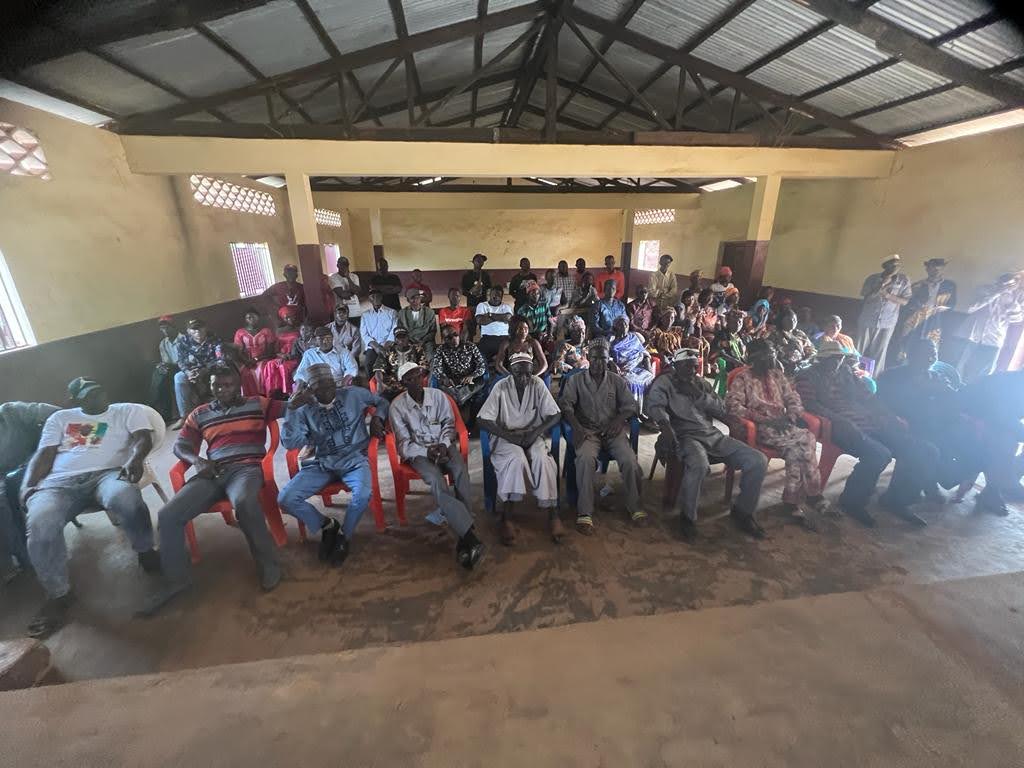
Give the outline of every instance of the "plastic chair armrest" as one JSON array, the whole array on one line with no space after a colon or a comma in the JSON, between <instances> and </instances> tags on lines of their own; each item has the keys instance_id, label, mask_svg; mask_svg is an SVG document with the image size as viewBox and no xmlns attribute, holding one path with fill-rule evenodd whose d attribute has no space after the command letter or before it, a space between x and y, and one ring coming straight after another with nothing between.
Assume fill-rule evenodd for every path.
<instances>
[{"instance_id":1,"label":"plastic chair armrest","mask_svg":"<svg viewBox=\"0 0 1024 768\"><path fill-rule=\"evenodd\" d=\"M178 460L172 467L169 472L169 477L172 488L176 494L182 488L185 483L185 474L190 467L185 461Z\"/></svg>"}]
</instances>

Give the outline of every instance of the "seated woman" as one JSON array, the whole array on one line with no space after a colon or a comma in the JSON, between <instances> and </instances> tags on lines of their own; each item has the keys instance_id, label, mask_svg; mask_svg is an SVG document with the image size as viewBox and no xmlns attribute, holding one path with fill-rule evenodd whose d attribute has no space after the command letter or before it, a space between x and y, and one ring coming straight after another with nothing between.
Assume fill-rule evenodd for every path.
<instances>
[{"instance_id":1,"label":"seated woman","mask_svg":"<svg viewBox=\"0 0 1024 768\"><path fill-rule=\"evenodd\" d=\"M751 307L748 313L752 321L751 334L751 338L763 338L767 331L766 331L771 311L771 301L774 296L774 289L770 286L766 286L761 289L758 298Z\"/></svg>"},{"instance_id":2,"label":"seated woman","mask_svg":"<svg viewBox=\"0 0 1024 768\"><path fill-rule=\"evenodd\" d=\"M654 379L651 357L646 348L643 337L637 332L629 330L629 324L626 316L620 316L613 321L613 335L610 348L611 368L625 379L637 401L639 410L642 414L644 393Z\"/></svg>"},{"instance_id":3,"label":"seated woman","mask_svg":"<svg viewBox=\"0 0 1024 768\"><path fill-rule=\"evenodd\" d=\"M672 308L666 308L659 315L656 327L651 330L647 338L648 347L662 357L662 363L667 365L671 361L673 354L684 346L685 335L684 330L675 324L676 314Z\"/></svg>"},{"instance_id":4,"label":"seated woman","mask_svg":"<svg viewBox=\"0 0 1024 768\"><path fill-rule=\"evenodd\" d=\"M696 320L696 331L710 341L719 326L719 316L716 309L712 304L713 297L714 295L710 288L705 288L699 292L697 300Z\"/></svg>"},{"instance_id":5,"label":"seated woman","mask_svg":"<svg viewBox=\"0 0 1024 768\"><path fill-rule=\"evenodd\" d=\"M814 345L803 332L796 329L797 321L796 315L790 308L782 308L777 312L775 329L768 337L776 351L777 359L786 374L791 375L796 371L805 367L809 364L816 351Z\"/></svg>"},{"instance_id":6,"label":"seated woman","mask_svg":"<svg viewBox=\"0 0 1024 768\"><path fill-rule=\"evenodd\" d=\"M300 338L298 327L302 317L302 307L289 305L278 308L278 314L280 321L276 335L276 357L266 360L260 370L262 391L269 395L276 390L290 394L293 387L292 378L300 360L293 358L293 347Z\"/></svg>"},{"instance_id":7,"label":"seated woman","mask_svg":"<svg viewBox=\"0 0 1024 768\"><path fill-rule=\"evenodd\" d=\"M816 337L813 341L816 347L820 347L822 341L833 341L839 344L845 351L852 352L857 352L855 344L851 337L845 334L841 333L843 323L841 317L837 315L831 315L826 319L822 334Z\"/></svg>"},{"instance_id":8,"label":"seated woman","mask_svg":"<svg viewBox=\"0 0 1024 768\"><path fill-rule=\"evenodd\" d=\"M442 345L437 348L431 361L431 374L436 380L435 386L452 396L458 405L464 421L470 429L483 400L486 383L485 377L486 363L478 347L472 341L465 341L454 326L444 326L441 331Z\"/></svg>"},{"instance_id":9,"label":"seated woman","mask_svg":"<svg viewBox=\"0 0 1024 768\"><path fill-rule=\"evenodd\" d=\"M530 336L529 325L524 317L516 315L509 321L509 338L502 341L494 358L495 371L501 375L509 375L508 365L512 355L523 352L532 354L534 359L534 375L542 377L548 370L547 360L540 342Z\"/></svg>"},{"instance_id":10,"label":"seated woman","mask_svg":"<svg viewBox=\"0 0 1024 768\"><path fill-rule=\"evenodd\" d=\"M682 291L679 302L675 309L676 313L676 324L681 325L687 320L696 323L698 318L699 308L698 303L698 296L699 292L688 288Z\"/></svg>"},{"instance_id":11,"label":"seated woman","mask_svg":"<svg viewBox=\"0 0 1024 768\"><path fill-rule=\"evenodd\" d=\"M818 515L828 510L829 505L823 496L817 462L815 436L802 425L803 406L798 393L779 367L774 346L768 341L759 339L752 342L748 350L749 367L741 370L734 376L726 396L726 407L730 416L753 421L757 427L757 440L760 445L779 451L785 462L785 481L783 500L786 510L809 530L816 530L816 525L801 506L806 505L813 514Z\"/></svg>"},{"instance_id":12,"label":"seated woman","mask_svg":"<svg viewBox=\"0 0 1024 768\"><path fill-rule=\"evenodd\" d=\"M558 349L554 366L555 372L563 376L567 376L589 367L586 350L586 325L583 319L578 316L572 316L567 323L567 336Z\"/></svg>"},{"instance_id":13,"label":"seated woman","mask_svg":"<svg viewBox=\"0 0 1024 768\"><path fill-rule=\"evenodd\" d=\"M234 334L233 343L239 350L239 370L243 396L264 395L269 394L263 387L263 369L268 361L276 355L277 341L273 331L262 324L260 312L252 306L245 310L244 327L238 329Z\"/></svg>"},{"instance_id":14,"label":"seated woman","mask_svg":"<svg viewBox=\"0 0 1024 768\"><path fill-rule=\"evenodd\" d=\"M710 361L712 368L717 367L719 360L725 360L727 372L746 365L746 349L744 344L737 333L727 328L723 328L716 332L711 347Z\"/></svg>"}]
</instances>

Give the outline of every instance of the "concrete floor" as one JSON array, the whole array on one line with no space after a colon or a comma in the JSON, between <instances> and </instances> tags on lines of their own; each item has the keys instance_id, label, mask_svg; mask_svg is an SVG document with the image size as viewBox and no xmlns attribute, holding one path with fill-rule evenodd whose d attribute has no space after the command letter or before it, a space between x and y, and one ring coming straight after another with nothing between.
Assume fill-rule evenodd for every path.
<instances>
[{"instance_id":1,"label":"concrete floor","mask_svg":"<svg viewBox=\"0 0 1024 768\"><path fill-rule=\"evenodd\" d=\"M274 766L724 766L979 767L1020 765L1024 751L1024 574L943 583L589 623L542 630L383 647L166 674L86 682L4 694L0 733L5 764L25 767Z\"/></svg>"},{"instance_id":2,"label":"concrete floor","mask_svg":"<svg viewBox=\"0 0 1024 768\"><path fill-rule=\"evenodd\" d=\"M292 542L281 551L288 580L271 596L260 593L242 535L214 515L205 515L196 523L204 560L196 569L197 590L158 618L144 622L131 616L152 586L115 528L101 514L85 517L83 530L67 529L77 602L71 623L47 642L61 675L70 680L159 672L380 645L508 632L698 608L744 604L1021 570L1024 565L1024 534L1017 509L1006 520L972 513L971 497L964 504L921 508L933 525L918 531L881 512L877 529L867 530L848 519L827 523L817 536L787 523L771 510L781 494L782 463L773 461L765 488L762 518L771 538L756 543L736 533L727 519L713 519L723 512L721 467L713 468L705 489L707 520L701 524L703 540L693 547L673 539L676 518L660 514L663 470L645 488L644 500L654 519L651 528L632 531L612 494L598 511L598 534L588 539L574 533L557 549L548 541L542 516L530 507L520 518L521 542L513 549L502 548L482 512L480 529L491 549L481 568L469 575L454 566L451 535L422 521L432 506L425 494L409 497L410 526L376 534L370 514L364 518L353 554L341 570L327 570L316 561L314 544L299 545L291 523ZM24 577L0 593L0 638L19 637L42 597L31 578ZM389 467L382 451L381 473L387 517L394 519ZM851 464L842 459L827 494L837 496ZM641 463L646 475L655 439L647 434L641 438ZM479 451L474 441L470 457L475 489L481 489ZM171 462L166 444L153 461L162 478ZM151 489L144 492L155 513L160 503ZM618 474L613 465L609 478L616 487ZM287 477L281 461L279 483Z\"/></svg>"}]
</instances>

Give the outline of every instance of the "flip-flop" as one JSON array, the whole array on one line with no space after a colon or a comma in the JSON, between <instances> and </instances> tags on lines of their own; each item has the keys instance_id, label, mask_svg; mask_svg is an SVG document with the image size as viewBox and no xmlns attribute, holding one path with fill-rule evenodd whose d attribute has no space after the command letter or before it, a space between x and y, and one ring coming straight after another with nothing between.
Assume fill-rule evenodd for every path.
<instances>
[{"instance_id":1,"label":"flip-flop","mask_svg":"<svg viewBox=\"0 0 1024 768\"><path fill-rule=\"evenodd\" d=\"M591 516L586 515L576 517L575 525L577 532L587 536L593 535L594 531L594 524Z\"/></svg>"}]
</instances>

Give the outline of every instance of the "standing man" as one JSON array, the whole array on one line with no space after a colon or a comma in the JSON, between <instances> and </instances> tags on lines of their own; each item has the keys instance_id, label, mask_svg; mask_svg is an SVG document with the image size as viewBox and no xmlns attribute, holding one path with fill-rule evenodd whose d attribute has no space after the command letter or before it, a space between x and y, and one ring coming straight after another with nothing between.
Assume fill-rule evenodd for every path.
<instances>
[{"instance_id":1,"label":"standing man","mask_svg":"<svg viewBox=\"0 0 1024 768\"><path fill-rule=\"evenodd\" d=\"M132 403L111 404L101 384L80 376L69 383L68 394L72 407L52 413L43 426L38 447L27 468L21 492L21 502L26 510L27 548L34 571L48 598L29 626L29 635L44 638L63 625L72 600L64 528L72 518L90 509L105 509L112 515L137 554L139 565L147 572L159 571L160 561L153 547L153 532L149 511L136 484L144 472L144 462L153 445L150 408Z\"/></svg>"},{"instance_id":2,"label":"standing man","mask_svg":"<svg viewBox=\"0 0 1024 768\"><path fill-rule=\"evenodd\" d=\"M882 272L867 276L861 291L863 302L858 324L857 348L861 354L876 361L875 370L876 377L884 371L889 342L899 317L900 309L909 301L912 294L909 278L900 271L901 259L900 254L893 254L882 263Z\"/></svg>"},{"instance_id":3,"label":"standing man","mask_svg":"<svg viewBox=\"0 0 1024 768\"><path fill-rule=\"evenodd\" d=\"M467 340L471 340L473 336L473 317L472 308L467 306L460 306L461 296L460 288L452 287L448 292L449 306L440 309L437 313L442 334L445 327L452 327L460 336L465 334Z\"/></svg>"},{"instance_id":4,"label":"standing man","mask_svg":"<svg viewBox=\"0 0 1024 768\"><path fill-rule=\"evenodd\" d=\"M428 307L432 305L433 298L432 289L424 282L421 270L417 269L412 269L412 280L407 285L405 291L406 295L412 290L418 290L422 295L424 305Z\"/></svg>"},{"instance_id":5,"label":"standing man","mask_svg":"<svg viewBox=\"0 0 1024 768\"><path fill-rule=\"evenodd\" d=\"M160 559L166 584L139 613L153 615L176 596L190 587L189 557L185 547L186 524L219 501L229 500L257 567L263 592L274 590L282 579L274 544L267 526L260 497L264 479L261 463L266 453L267 424L283 416L285 403L260 396L242 397L238 373L230 366L216 366L210 373L213 400L190 413L173 449L175 457L195 468L195 473L158 514ZM205 458L198 453L203 441L207 445Z\"/></svg>"},{"instance_id":6,"label":"standing man","mask_svg":"<svg viewBox=\"0 0 1024 768\"><path fill-rule=\"evenodd\" d=\"M0 588L30 564L25 541L25 522L19 498L26 463L36 450L44 423L58 408L47 403L14 402L0 403Z\"/></svg>"},{"instance_id":7,"label":"standing man","mask_svg":"<svg viewBox=\"0 0 1024 768\"><path fill-rule=\"evenodd\" d=\"M155 366L151 377L149 403L167 422L173 421L174 409L174 377L178 370L178 353L176 343L180 333L176 327L172 316L164 315L159 318L158 325L162 337L158 346L159 362Z\"/></svg>"},{"instance_id":8,"label":"standing man","mask_svg":"<svg viewBox=\"0 0 1024 768\"><path fill-rule=\"evenodd\" d=\"M523 291L526 296L526 301L517 308L517 314L525 319L529 328L531 337L541 340L549 333L551 325L551 315L547 304L541 301L541 287L534 281L529 281L524 286Z\"/></svg>"},{"instance_id":9,"label":"standing man","mask_svg":"<svg viewBox=\"0 0 1024 768\"><path fill-rule=\"evenodd\" d=\"M492 284L490 273L482 268L487 259L483 253L476 253L472 259L472 269L465 272L461 279L461 292L467 299L467 305L473 307L486 300L487 296Z\"/></svg>"},{"instance_id":10,"label":"standing man","mask_svg":"<svg viewBox=\"0 0 1024 768\"><path fill-rule=\"evenodd\" d=\"M740 493L729 514L738 528L756 539L764 538L764 530L756 518L756 510L768 462L761 452L721 432L713 425L712 418L728 421L725 403L699 374L699 356L697 350L682 348L673 355L671 375L658 377L645 397L648 414L673 441L675 455L682 457L684 469L677 502L680 512L681 536L691 542L697 539L696 523L702 485L712 462L723 462L728 466L740 471Z\"/></svg>"},{"instance_id":11,"label":"standing man","mask_svg":"<svg viewBox=\"0 0 1024 768\"><path fill-rule=\"evenodd\" d=\"M379 290L383 297L383 304L397 312L401 308L400 301L400 295L402 291L401 281L398 275L389 272L388 262L384 259L380 259L377 263L376 273L370 278L369 285L370 290Z\"/></svg>"},{"instance_id":12,"label":"standing man","mask_svg":"<svg viewBox=\"0 0 1024 768\"><path fill-rule=\"evenodd\" d=\"M211 366L218 362L219 340L210 334L204 320L193 319L188 322L186 334L179 334L176 343L179 370L174 376L174 387L179 419L170 429L179 429L187 415L208 396L208 372Z\"/></svg>"},{"instance_id":13,"label":"standing man","mask_svg":"<svg viewBox=\"0 0 1024 768\"><path fill-rule=\"evenodd\" d=\"M987 286L980 290L977 299L967 308L968 316L959 331L964 347L957 366L962 377L968 382L991 373L996 363L1007 335L1009 325L1024 321L1024 307L1016 275L1007 273L1000 276L994 285Z\"/></svg>"},{"instance_id":14,"label":"standing man","mask_svg":"<svg viewBox=\"0 0 1024 768\"><path fill-rule=\"evenodd\" d=\"M432 308L423 305L423 294L417 290L410 290L407 295L409 306L398 312L398 326L407 330L411 342L422 349L428 365L433 356L437 331L437 321L436 314Z\"/></svg>"},{"instance_id":15,"label":"standing man","mask_svg":"<svg viewBox=\"0 0 1024 768\"><path fill-rule=\"evenodd\" d=\"M488 293L488 300L477 305L475 312L476 324L480 331L479 348L485 359L490 363L502 342L508 339L509 331L509 322L513 315L513 309L507 304L503 303L503 290L499 285L490 289Z\"/></svg>"},{"instance_id":16,"label":"standing man","mask_svg":"<svg viewBox=\"0 0 1024 768\"><path fill-rule=\"evenodd\" d=\"M675 274L668 272L673 261L673 256L664 253L659 259L659 269L652 273L649 280L649 288L650 298L655 301L660 310L674 307L678 293Z\"/></svg>"},{"instance_id":17,"label":"standing man","mask_svg":"<svg viewBox=\"0 0 1024 768\"><path fill-rule=\"evenodd\" d=\"M364 353L361 362L365 371L370 372L374 370L377 357L382 354L386 345L394 342L397 323L397 312L389 307L383 305L383 293L377 289L371 289L370 296L371 306L364 313L360 328L360 332Z\"/></svg>"},{"instance_id":18,"label":"standing man","mask_svg":"<svg viewBox=\"0 0 1024 768\"><path fill-rule=\"evenodd\" d=\"M319 559L336 567L343 563L349 552L349 543L371 497L372 480L367 451L371 435L384 438L383 420L388 416L388 401L360 387L337 389L332 372L326 366L314 365L308 371L309 387L296 392L289 401L280 439L286 449L314 448L314 456L304 462L300 470L279 493L278 502L282 510L300 520L311 532L320 531ZM325 507L323 514L307 501L310 497L320 494L325 487L340 480L350 489L351 497L345 510L341 513L333 507ZM365 412L371 407L375 409L367 427Z\"/></svg>"},{"instance_id":19,"label":"standing man","mask_svg":"<svg viewBox=\"0 0 1024 768\"><path fill-rule=\"evenodd\" d=\"M625 292L625 276L622 270L615 266L615 258L611 255L607 255L604 260L604 270L597 276L596 281L597 285L602 285L606 280L610 279L615 281L616 286L614 298L620 301L624 300Z\"/></svg>"},{"instance_id":20,"label":"standing man","mask_svg":"<svg viewBox=\"0 0 1024 768\"><path fill-rule=\"evenodd\" d=\"M512 545L515 539L515 530L509 519L515 503L524 499L528 491L534 495L540 508L548 510L551 538L558 544L566 533L558 515L558 476L556 463L550 452L550 446L545 438L561 418L561 410L543 381L532 374L534 358L528 353L516 353L511 356L511 375L500 380L492 389L477 418L480 428L492 434L490 456L497 482L497 498L502 504L500 537L503 544Z\"/></svg>"},{"instance_id":21,"label":"standing man","mask_svg":"<svg viewBox=\"0 0 1024 768\"><path fill-rule=\"evenodd\" d=\"M334 311L334 320L326 326L331 331L334 349L340 353L344 350L357 361L360 359L363 349L363 342L359 328L350 321L349 314L350 310L348 304L338 304Z\"/></svg>"},{"instance_id":22,"label":"standing man","mask_svg":"<svg viewBox=\"0 0 1024 768\"><path fill-rule=\"evenodd\" d=\"M271 316L276 316L280 308L284 306L294 306L301 307L303 317L306 313L306 301L303 286L298 280L299 270L295 264L286 264L283 269L284 280L271 285L264 293L263 297L269 303Z\"/></svg>"},{"instance_id":23,"label":"standing man","mask_svg":"<svg viewBox=\"0 0 1024 768\"><path fill-rule=\"evenodd\" d=\"M317 345L304 351L293 377L296 387L300 389L310 385L310 371L313 366L324 365L330 369L338 387L349 387L359 370L355 359L344 346L336 349L330 326L316 328L314 335ZM345 309L344 305L339 305L338 310Z\"/></svg>"},{"instance_id":24,"label":"standing man","mask_svg":"<svg viewBox=\"0 0 1024 768\"><path fill-rule=\"evenodd\" d=\"M331 275L328 279L329 286L334 295L334 303L346 306L348 310L348 316L352 324L358 328L360 324L362 313L362 307L359 294L360 290L360 280L357 274L351 272L349 259L341 255L337 261L337 272Z\"/></svg>"},{"instance_id":25,"label":"standing man","mask_svg":"<svg viewBox=\"0 0 1024 768\"><path fill-rule=\"evenodd\" d=\"M569 273L567 261L561 259L557 265L557 270L554 279L554 285L560 292L561 298L559 303L563 306L568 304L572 297L576 284L576 280L574 276Z\"/></svg>"},{"instance_id":26,"label":"standing man","mask_svg":"<svg viewBox=\"0 0 1024 768\"><path fill-rule=\"evenodd\" d=\"M911 297L905 309L901 332L901 357L905 357L908 345L916 338L929 338L936 342L941 356L941 345L942 327L944 314L955 306L957 299L957 285L952 281L944 278L943 274L948 261L943 258L932 258L924 262L927 278L914 283L911 288Z\"/></svg>"},{"instance_id":27,"label":"standing man","mask_svg":"<svg viewBox=\"0 0 1024 768\"><path fill-rule=\"evenodd\" d=\"M607 341L600 339L591 343L588 348L589 370L570 377L564 384L560 405L565 419L573 429L572 438L576 453L575 466L578 492L576 530L585 535L593 534L594 485L598 454L604 448L618 464L625 489L625 506L632 522L637 525L645 524L648 515L640 506L639 489L640 468L628 438L627 424L637 413L637 403L624 379L608 369L609 349Z\"/></svg>"},{"instance_id":28,"label":"standing man","mask_svg":"<svg viewBox=\"0 0 1024 768\"><path fill-rule=\"evenodd\" d=\"M406 391L392 401L389 420L394 433L400 458L411 466L430 487L435 500L447 522L458 538L456 549L456 561L470 571L483 556L484 548L473 530L473 516L469 509L471 498L469 471L460 452L454 414L448 397L440 390L423 387L424 368L412 362L402 365L398 372L399 379ZM452 476L452 488L446 480L445 473Z\"/></svg>"},{"instance_id":29,"label":"standing man","mask_svg":"<svg viewBox=\"0 0 1024 768\"><path fill-rule=\"evenodd\" d=\"M509 283L509 292L514 300L514 310L517 311L526 301L525 285L531 281L536 284L536 276L531 270L531 264L529 258L522 258L520 261L520 267L519 272L512 277Z\"/></svg>"}]
</instances>

